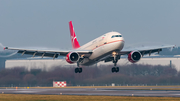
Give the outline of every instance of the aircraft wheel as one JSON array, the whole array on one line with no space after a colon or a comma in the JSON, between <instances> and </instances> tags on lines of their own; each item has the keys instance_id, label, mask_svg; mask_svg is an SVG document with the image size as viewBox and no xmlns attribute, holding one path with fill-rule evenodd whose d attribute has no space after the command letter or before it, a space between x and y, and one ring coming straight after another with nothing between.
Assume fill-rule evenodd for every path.
<instances>
[{"instance_id":1,"label":"aircraft wheel","mask_svg":"<svg viewBox=\"0 0 180 101\"><path fill-rule=\"evenodd\" d=\"M82 68L79 68L79 73L83 72L82 71Z\"/></svg>"},{"instance_id":2,"label":"aircraft wheel","mask_svg":"<svg viewBox=\"0 0 180 101\"><path fill-rule=\"evenodd\" d=\"M114 67L111 69L112 73L116 72L115 71L115 67Z\"/></svg>"},{"instance_id":3,"label":"aircraft wheel","mask_svg":"<svg viewBox=\"0 0 180 101\"><path fill-rule=\"evenodd\" d=\"M79 68L75 68L75 73L78 73L79 72Z\"/></svg>"},{"instance_id":4,"label":"aircraft wheel","mask_svg":"<svg viewBox=\"0 0 180 101\"><path fill-rule=\"evenodd\" d=\"M82 68L75 68L75 73L81 73L82 72Z\"/></svg>"},{"instance_id":5,"label":"aircraft wheel","mask_svg":"<svg viewBox=\"0 0 180 101\"><path fill-rule=\"evenodd\" d=\"M119 72L119 67L116 67L116 72Z\"/></svg>"}]
</instances>

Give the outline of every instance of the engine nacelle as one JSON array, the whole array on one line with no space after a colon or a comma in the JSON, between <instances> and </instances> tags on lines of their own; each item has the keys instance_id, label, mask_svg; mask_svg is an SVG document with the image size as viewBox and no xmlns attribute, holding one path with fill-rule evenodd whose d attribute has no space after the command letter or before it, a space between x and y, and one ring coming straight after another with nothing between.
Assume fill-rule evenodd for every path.
<instances>
[{"instance_id":1,"label":"engine nacelle","mask_svg":"<svg viewBox=\"0 0 180 101\"><path fill-rule=\"evenodd\" d=\"M139 61L140 60L142 56L140 52L138 51L132 51L132 52L128 54L128 59L131 63L135 63Z\"/></svg>"},{"instance_id":2,"label":"engine nacelle","mask_svg":"<svg viewBox=\"0 0 180 101\"><path fill-rule=\"evenodd\" d=\"M66 57L66 61L71 64L74 63L76 63L79 59L79 54L75 52L71 52L67 54Z\"/></svg>"}]
</instances>

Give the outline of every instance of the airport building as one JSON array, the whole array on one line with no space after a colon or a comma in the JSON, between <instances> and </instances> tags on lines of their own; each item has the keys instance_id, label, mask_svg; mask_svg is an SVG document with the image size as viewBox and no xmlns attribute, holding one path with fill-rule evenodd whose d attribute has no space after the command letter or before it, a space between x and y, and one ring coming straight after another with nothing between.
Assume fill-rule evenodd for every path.
<instances>
[{"instance_id":1,"label":"airport building","mask_svg":"<svg viewBox=\"0 0 180 101\"><path fill-rule=\"evenodd\" d=\"M26 70L36 69L40 69L44 71L48 71L54 68L54 67L58 67L59 66L67 68L70 67L76 67L76 63L72 64L67 63L65 59L54 59L56 60L50 59L46 59L40 60L42 59L36 60L30 60L24 59L26 60L6 60L5 64L5 68L9 68L22 67L28 69ZM173 57L167 58L167 57L165 58L143 58L138 62L135 64L142 64L147 65L145 64L152 65L162 65L166 66L168 65L176 68L178 72L179 70L180 72L180 58L178 57ZM117 65L120 65L133 64L129 62L127 58L122 58L118 61ZM103 63L105 62L100 62L94 65L97 65L95 66L109 65L113 65L113 63L111 62Z\"/></svg>"}]
</instances>

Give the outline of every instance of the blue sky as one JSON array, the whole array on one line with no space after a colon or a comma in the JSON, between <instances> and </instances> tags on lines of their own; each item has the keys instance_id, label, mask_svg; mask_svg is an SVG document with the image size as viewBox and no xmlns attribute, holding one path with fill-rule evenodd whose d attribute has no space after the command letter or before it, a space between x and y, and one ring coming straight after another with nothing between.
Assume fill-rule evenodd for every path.
<instances>
[{"instance_id":1,"label":"blue sky","mask_svg":"<svg viewBox=\"0 0 180 101\"><path fill-rule=\"evenodd\" d=\"M145 43L160 44L173 44L180 46L180 0L88 0L24 0L0 0L0 41L4 46L17 47L44 47L51 48L70 49L71 47L69 28L68 22L72 20L77 37L79 42L81 46L82 45L108 32L116 31L121 33L125 39L126 45L142 44L143 46Z\"/></svg>"}]
</instances>

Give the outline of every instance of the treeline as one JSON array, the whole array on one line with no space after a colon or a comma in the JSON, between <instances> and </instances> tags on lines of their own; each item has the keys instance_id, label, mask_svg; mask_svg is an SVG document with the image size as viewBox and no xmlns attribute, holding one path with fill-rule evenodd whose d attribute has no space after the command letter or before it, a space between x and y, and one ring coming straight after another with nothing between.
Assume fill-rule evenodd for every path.
<instances>
[{"instance_id":1,"label":"treeline","mask_svg":"<svg viewBox=\"0 0 180 101\"><path fill-rule=\"evenodd\" d=\"M83 86L89 85L87 86L96 85L102 86L109 85L113 83L117 85L136 85L140 84L145 85L157 85L155 84L162 85L167 85L180 84L180 72L178 72L175 68L168 66L163 66L159 65L155 66L147 65L141 65L133 64L131 65L119 66L120 71L117 73L112 73L111 70L112 66L103 66L95 67L97 66L91 67L83 67L83 72L79 74L74 73L75 68L69 67L55 67L55 69L48 71L35 70L35 69L28 71L23 68L3 69L0 70L0 86L52 86L52 82L55 81L67 81L68 86L85 85Z\"/></svg>"}]
</instances>

